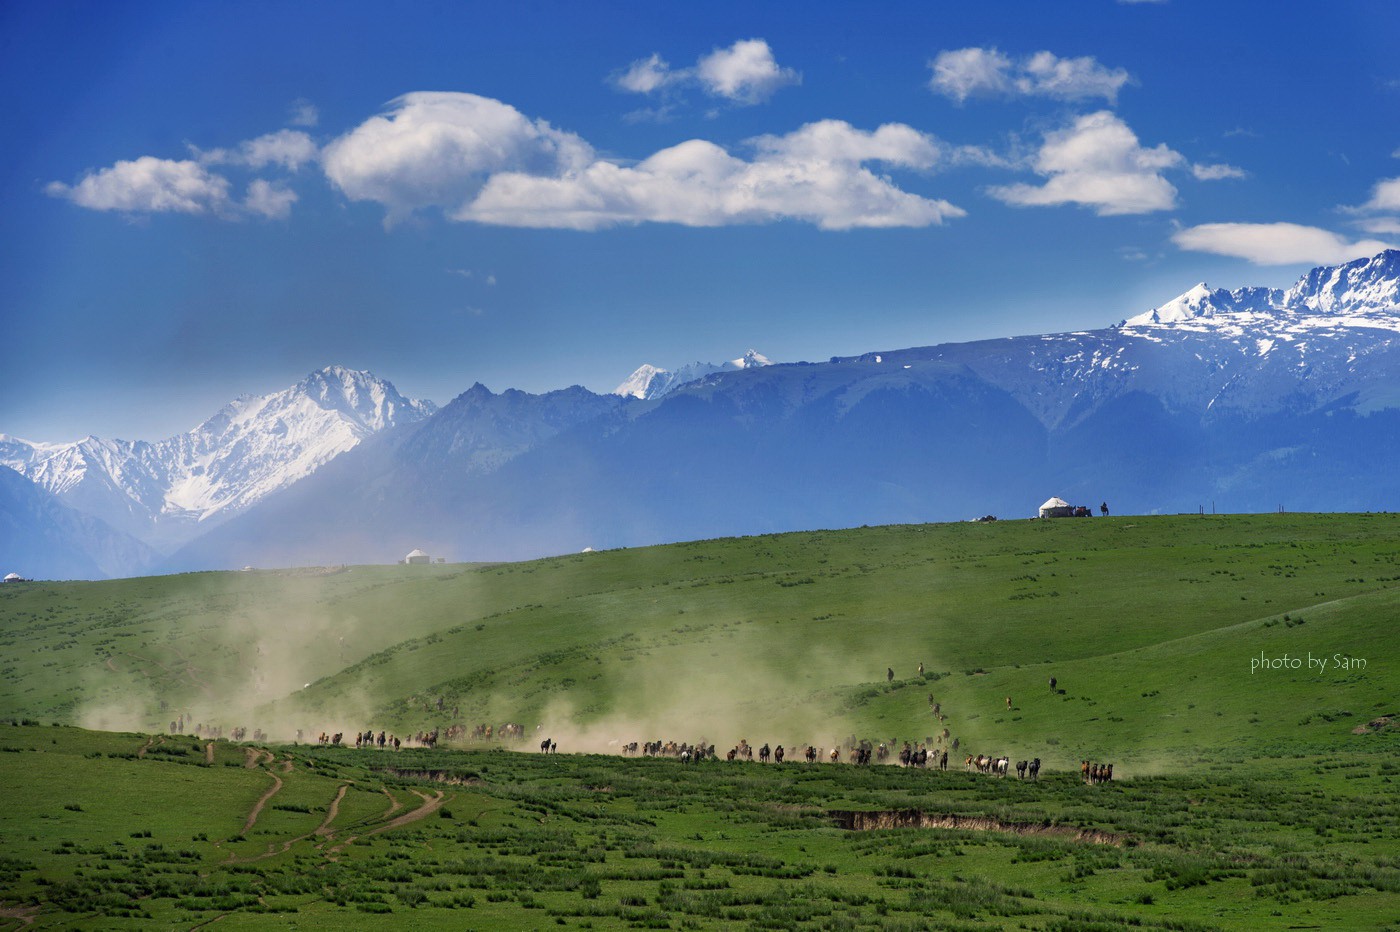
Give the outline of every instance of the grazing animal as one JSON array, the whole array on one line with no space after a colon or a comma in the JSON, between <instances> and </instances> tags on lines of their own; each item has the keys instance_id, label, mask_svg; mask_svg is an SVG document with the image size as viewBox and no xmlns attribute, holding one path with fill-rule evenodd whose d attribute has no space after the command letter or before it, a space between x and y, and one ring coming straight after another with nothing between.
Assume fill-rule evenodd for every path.
<instances>
[{"instance_id":1,"label":"grazing animal","mask_svg":"<svg viewBox=\"0 0 1400 932\"><path fill-rule=\"evenodd\" d=\"M769 761L771 755L771 751L769 746L766 742L759 751L759 758L761 763L765 763Z\"/></svg>"},{"instance_id":2,"label":"grazing animal","mask_svg":"<svg viewBox=\"0 0 1400 932\"><path fill-rule=\"evenodd\" d=\"M830 759L833 764L839 762L840 757L840 753L839 748L833 748L830 754Z\"/></svg>"},{"instance_id":3,"label":"grazing animal","mask_svg":"<svg viewBox=\"0 0 1400 932\"><path fill-rule=\"evenodd\" d=\"M1056 690L1057 682L1056 677L1052 676L1049 680L1049 686L1052 691Z\"/></svg>"},{"instance_id":4,"label":"grazing animal","mask_svg":"<svg viewBox=\"0 0 1400 932\"><path fill-rule=\"evenodd\" d=\"M774 758L776 763L780 764L784 761L785 751L784 746L778 745L774 751Z\"/></svg>"},{"instance_id":5,"label":"grazing animal","mask_svg":"<svg viewBox=\"0 0 1400 932\"><path fill-rule=\"evenodd\" d=\"M887 682L891 682L894 678L894 672L892 668L887 668Z\"/></svg>"},{"instance_id":6,"label":"grazing animal","mask_svg":"<svg viewBox=\"0 0 1400 932\"><path fill-rule=\"evenodd\" d=\"M1029 775L1032 780L1038 780L1038 775L1042 761L1038 758L1035 758L1031 763L1029 769Z\"/></svg>"},{"instance_id":7,"label":"grazing animal","mask_svg":"<svg viewBox=\"0 0 1400 932\"><path fill-rule=\"evenodd\" d=\"M1016 767L1018 775L1018 779L1024 779L1028 768L1028 761L1024 760L1017 762Z\"/></svg>"}]
</instances>

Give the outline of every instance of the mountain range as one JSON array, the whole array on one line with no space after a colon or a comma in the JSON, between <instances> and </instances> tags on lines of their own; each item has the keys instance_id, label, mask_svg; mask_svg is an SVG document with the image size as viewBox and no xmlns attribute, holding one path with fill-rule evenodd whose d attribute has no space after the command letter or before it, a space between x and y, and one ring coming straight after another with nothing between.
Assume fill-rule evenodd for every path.
<instances>
[{"instance_id":1,"label":"mountain range","mask_svg":"<svg viewBox=\"0 0 1400 932\"><path fill-rule=\"evenodd\" d=\"M87 538L99 574L274 565L393 561L414 547L454 560L512 559L573 550L818 527L1028 515L1048 496L1125 511L1392 510L1400 500L1400 481L1393 466L1400 442L1400 250L1366 259L1312 270L1289 289L1194 287L1170 301L1103 329L874 352L817 363L773 364L755 351L725 364L640 368L608 395L574 387L539 395L474 386L441 409L405 398L370 374L331 367L278 394L237 400L191 433L154 444L86 439L74 444L35 444L0 435L0 463L29 479L33 491L0 481L0 512L31 517L7 524L0 557L26 576L58 537Z\"/></svg>"}]
</instances>

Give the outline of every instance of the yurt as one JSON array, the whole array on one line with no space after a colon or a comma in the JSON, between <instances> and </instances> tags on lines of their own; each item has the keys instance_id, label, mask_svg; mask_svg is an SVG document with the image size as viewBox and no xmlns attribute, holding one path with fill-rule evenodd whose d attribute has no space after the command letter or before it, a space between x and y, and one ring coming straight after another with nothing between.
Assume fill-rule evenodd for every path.
<instances>
[{"instance_id":1,"label":"yurt","mask_svg":"<svg viewBox=\"0 0 1400 932\"><path fill-rule=\"evenodd\" d=\"M420 549L414 549L405 557L403 562L408 565L427 564L431 564L431 559L430 555Z\"/></svg>"},{"instance_id":2,"label":"yurt","mask_svg":"<svg viewBox=\"0 0 1400 932\"><path fill-rule=\"evenodd\" d=\"M1073 517L1073 507L1063 500L1057 497L1052 497L1039 507L1039 517L1044 518Z\"/></svg>"}]
</instances>

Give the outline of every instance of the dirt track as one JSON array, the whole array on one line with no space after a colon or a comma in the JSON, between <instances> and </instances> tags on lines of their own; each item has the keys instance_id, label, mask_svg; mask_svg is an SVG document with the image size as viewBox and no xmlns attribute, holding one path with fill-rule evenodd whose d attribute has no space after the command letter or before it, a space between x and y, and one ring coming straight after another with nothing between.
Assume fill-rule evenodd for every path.
<instances>
[{"instance_id":1,"label":"dirt track","mask_svg":"<svg viewBox=\"0 0 1400 932\"><path fill-rule=\"evenodd\" d=\"M319 836L328 836L334 833L330 826L338 814L339 806L347 791L349 783L340 786L335 797L330 804L326 817L321 824L312 834Z\"/></svg>"},{"instance_id":2,"label":"dirt track","mask_svg":"<svg viewBox=\"0 0 1400 932\"><path fill-rule=\"evenodd\" d=\"M417 808L373 829L366 832L361 836L353 836L329 849L328 853L334 855L361 837L366 837L394 829L422 819L438 809L446 801L443 791L436 791L431 795L414 790L412 792L423 800L423 804Z\"/></svg>"},{"instance_id":3,"label":"dirt track","mask_svg":"<svg viewBox=\"0 0 1400 932\"><path fill-rule=\"evenodd\" d=\"M271 776L274 782L273 786L269 788L257 802L248 816L241 833L246 836L253 827L266 803L278 792L282 789L283 785L282 779L269 771L269 776Z\"/></svg>"}]
</instances>

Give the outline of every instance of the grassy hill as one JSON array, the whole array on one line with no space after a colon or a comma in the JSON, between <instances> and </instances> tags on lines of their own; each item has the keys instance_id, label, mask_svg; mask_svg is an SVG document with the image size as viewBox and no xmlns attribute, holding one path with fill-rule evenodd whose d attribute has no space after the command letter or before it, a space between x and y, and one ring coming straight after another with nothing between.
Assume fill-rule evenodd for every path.
<instances>
[{"instance_id":1,"label":"grassy hill","mask_svg":"<svg viewBox=\"0 0 1400 932\"><path fill-rule=\"evenodd\" d=\"M1070 930L1321 928L1396 930L1400 896L1397 634L1400 588L1400 517L1383 514L1131 518L892 527L710 541L502 565L365 567L189 575L104 582L0 585L0 786L0 928L428 928ZM526 723L525 751L547 735L570 754L505 754L499 741L385 751L319 745L319 731L415 730L508 721ZM829 748L854 738L961 743L949 770L796 763L803 743ZM785 765L620 756L619 741L707 739L723 751L740 738L789 747ZM966 772L957 757L980 752L1045 761L1037 782ZM266 739L241 743L187 733L194 725L267 731ZM1085 758L1116 763L1114 782L1085 785L1076 765Z\"/></svg>"},{"instance_id":2,"label":"grassy hill","mask_svg":"<svg viewBox=\"0 0 1400 932\"><path fill-rule=\"evenodd\" d=\"M564 750L615 750L618 742L660 738L831 746L846 738L937 740L945 727L965 751L1041 757L1064 767L1085 758L1118 760L1125 773L1149 773L1209 756L1337 749L1368 739L1352 731L1397 708L1395 616L1400 593L1400 515L1153 516L888 527L697 542L498 565L348 567L342 570L194 574L92 583L28 584L0 587L0 714L99 727L162 732L171 721L262 729L276 738L370 728L404 734L453 724L519 722L552 736Z\"/></svg>"}]
</instances>

